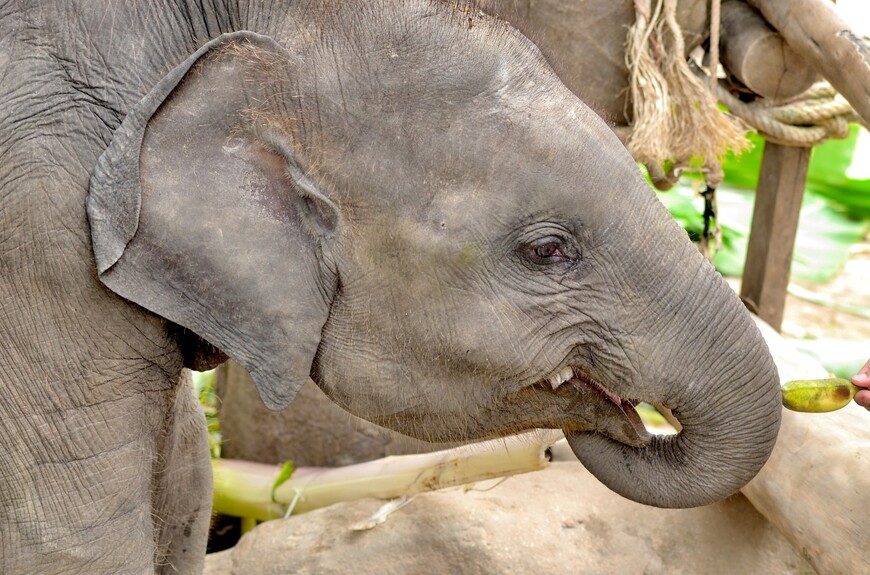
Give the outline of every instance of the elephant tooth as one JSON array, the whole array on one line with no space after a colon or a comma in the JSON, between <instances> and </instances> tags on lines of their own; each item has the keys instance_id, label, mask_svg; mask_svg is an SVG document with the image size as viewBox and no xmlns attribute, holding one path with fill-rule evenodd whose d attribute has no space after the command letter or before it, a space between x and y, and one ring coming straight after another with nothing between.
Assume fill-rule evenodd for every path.
<instances>
[{"instance_id":1,"label":"elephant tooth","mask_svg":"<svg viewBox=\"0 0 870 575\"><path fill-rule=\"evenodd\" d=\"M548 380L551 385L552 389L556 389L565 382L569 380L574 376L573 369L570 367L565 367L557 373L548 377Z\"/></svg>"},{"instance_id":2,"label":"elephant tooth","mask_svg":"<svg viewBox=\"0 0 870 575\"><path fill-rule=\"evenodd\" d=\"M547 379L551 386L553 390L557 389L563 382L561 378L561 374L555 374L548 377Z\"/></svg>"}]
</instances>

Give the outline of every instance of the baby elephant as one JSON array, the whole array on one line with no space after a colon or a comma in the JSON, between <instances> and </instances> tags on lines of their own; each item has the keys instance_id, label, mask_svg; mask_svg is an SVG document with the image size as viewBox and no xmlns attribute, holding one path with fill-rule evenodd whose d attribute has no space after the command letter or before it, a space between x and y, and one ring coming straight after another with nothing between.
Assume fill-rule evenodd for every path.
<instances>
[{"instance_id":1,"label":"baby elephant","mask_svg":"<svg viewBox=\"0 0 870 575\"><path fill-rule=\"evenodd\" d=\"M373 422L431 442L497 437L537 427L563 429L579 459L610 488L636 501L664 507L700 506L731 495L754 476L773 449L780 418L778 378L764 343L741 304L660 205L612 131L562 85L533 44L505 23L463 3L429 0L153 2L11 0L0 6L0 448L0 573L87 573L198 572L202 567L210 511L211 483L204 421L183 369L214 366L228 354L249 369L267 406L280 410L309 376L340 406ZM632 407L639 400L670 407L683 426L676 437L650 437Z\"/></svg>"}]
</instances>

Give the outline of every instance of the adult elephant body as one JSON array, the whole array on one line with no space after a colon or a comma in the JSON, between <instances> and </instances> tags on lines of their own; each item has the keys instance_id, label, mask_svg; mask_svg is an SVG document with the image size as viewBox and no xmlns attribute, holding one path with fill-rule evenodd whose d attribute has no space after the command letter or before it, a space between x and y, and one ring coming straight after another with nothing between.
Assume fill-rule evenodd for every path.
<instances>
[{"instance_id":1,"label":"adult elephant body","mask_svg":"<svg viewBox=\"0 0 870 575\"><path fill-rule=\"evenodd\" d=\"M11 1L0 7L0 214L0 357L3 400L0 410L0 571L89 572L197 571L201 565L210 507L210 480L203 416L184 380L184 368L214 365L227 353L251 371L266 404L285 406L309 374L338 403L353 413L411 436L444 441L498 436L535 427L562 427L582 461L613 489L640 502L664 506L702 505L735 492L758 471L773 447L779 422L778 380L762 339L735 297L666 214L611 131L561 84L531 43L505 24L468 7L425 0L366 2L134 3L85 0L61 3ZM649 438L630 406L637 399L671 406L684 431L670 440Z\"/></svg>"}]
</instances>

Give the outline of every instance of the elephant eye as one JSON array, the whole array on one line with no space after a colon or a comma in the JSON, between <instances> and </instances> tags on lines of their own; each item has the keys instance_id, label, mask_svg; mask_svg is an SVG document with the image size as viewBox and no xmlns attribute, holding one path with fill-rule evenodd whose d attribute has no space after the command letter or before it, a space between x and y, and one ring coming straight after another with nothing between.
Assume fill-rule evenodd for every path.
<instances>
[{"instance_id":1,"label":"elephant eye","mask_svg":"<svg viewBox=\"0 0 870 575\"><path fill-rule=\"evenodd\" d=\"M536 256L542 259L547 259L555 257L559 257L563 255L560 248L559 244L555 243L548 243L543 246L537 247L535 251Z\"/></svg>"},{"instance_id":2,"label":"elephant eye","mask_svg":"<svg viewBox=\"0 0 870 575\"><path fill-rule=\"evenodd\" d=\"M525 256L534 264L543 266L557 264L571 259L566 254L566 250L562 241L557 238L546 238L546 239L527 246Z\"/></svg>"}]
</instances>

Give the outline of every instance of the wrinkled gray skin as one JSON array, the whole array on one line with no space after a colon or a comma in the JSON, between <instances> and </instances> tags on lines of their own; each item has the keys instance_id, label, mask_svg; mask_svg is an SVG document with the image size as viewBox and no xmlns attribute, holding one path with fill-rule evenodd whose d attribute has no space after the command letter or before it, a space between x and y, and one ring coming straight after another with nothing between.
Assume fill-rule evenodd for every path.
<instances>
[{"instance_id":1,"label":"wrinkled gray skin","mask_svg":"<svg viewBox=\"0 0 870 575\"><path fill-rule=\"evenodd\" d=\"M210 478L202 413L185 382L183 366L211 366L222 358L207 341L246 365L269 407L285 406L309 374L333 399L353 413L409 435L437 441L494 437L534 427L561 427L583 463L611 488L637 501L662 506L700 506L735 492L756 473L771 451L780 421L777 377L766 347L739 302L666 214L611 131L560 83L532 44L504 23L426 0L308 3L117 2L86 0L52 3L21 0L0 4L0 355L0 572L196 572L201 566L210 507ZM649 439L628 405L606 397L660 402L674 409L685 430L673 439ZM564 366L574 366L577 376L554 391L544 378Z\"/></svg>"}]
</instances>

